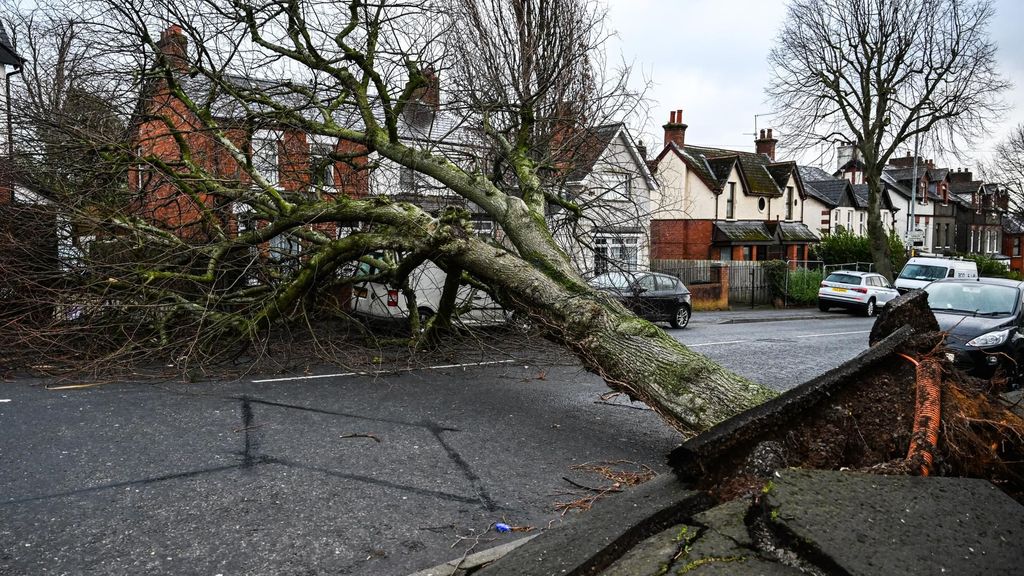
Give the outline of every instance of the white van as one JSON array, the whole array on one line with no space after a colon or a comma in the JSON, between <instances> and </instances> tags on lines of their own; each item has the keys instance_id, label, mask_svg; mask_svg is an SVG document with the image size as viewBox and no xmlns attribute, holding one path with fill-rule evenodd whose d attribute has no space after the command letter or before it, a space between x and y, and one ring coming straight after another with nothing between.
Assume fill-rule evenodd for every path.
<instances>
[{"instance_id":1,"label":"white van","mask_svg":"<svg viewBox=\"0 0 1024 576\"><path fill-rule=\"evenodd\" d=\"M978 279L978 274L976 262L970 260L934 257L913 257L906 264L893 284L901 294L911 290L923 288L933 281L945 278L970 279Z\"/></svg>"},{"instance_id":2,"label":"white van","mask_svg":"<svg viewBox=\"0 0 1024 576\"><path fill-rule=\"evenodd\" d=\"M353 285L352 292L351 309L356 314L368 318L401 320L408 318L408 308L405 296L400 289L380 282L362 282ZM409 275L409 286L415 291L417 307L422 321L437 313L447 273L430 261L426 261ZM456 320L468 323L496 323L505 321L504 310L485 292L467 285L460 285L456 300L456 308L462 312ZM378 272L367 263L359 263L356 274L360 276L368 276Z\"/></svg>"}]
</instances>

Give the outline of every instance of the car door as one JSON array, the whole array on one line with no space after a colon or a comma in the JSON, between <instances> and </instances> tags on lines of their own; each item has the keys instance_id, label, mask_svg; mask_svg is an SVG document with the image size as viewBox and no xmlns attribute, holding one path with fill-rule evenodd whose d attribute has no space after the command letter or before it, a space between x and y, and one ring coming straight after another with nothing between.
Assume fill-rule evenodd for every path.
<instances>
[{"instance_id":1,"label":"car door","mask_svg":"<svg viewBox=\"0 0 1024 576\"><path fill-rule=\"evenodd\" d=\"M657 287L654 274L639 274L636 281L633 286L632 303L631 308L633 312L642 317L650 319L658 316L659 314L657 307Z\"/></svg>"},{"instance_id":2,"label":"car door","mask_svg":"<svg viewBox=\"0 0 1024 576\"><path fill-rule=\"evenodd\" d=\"M890 284L886 278L880 275L873 276L875 282L877 294L876 297L876 303L880 305L884 305L899 295L899 293L892 284Z\"/></svg>"},{"instance_id":3,"label":"car door","mask_svg":"<svg viewBox=\"0 0 1024 576\"><path fill-rule=\"evenodd\" d=\"M656 275L657 291L657 309L662 317L668 318L674 313L676 305L676 286L677 280L671 276L661 275Z\"/></svg>"}]
</instances>

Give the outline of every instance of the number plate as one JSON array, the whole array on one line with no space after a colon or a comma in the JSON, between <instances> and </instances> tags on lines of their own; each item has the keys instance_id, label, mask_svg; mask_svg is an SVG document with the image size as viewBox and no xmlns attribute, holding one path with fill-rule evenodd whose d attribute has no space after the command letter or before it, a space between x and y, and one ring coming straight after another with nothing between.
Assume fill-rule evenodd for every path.
<instances>
[{"instance_id":1,"label":"number plate","mask_svg":"<svg viewBox=\"0 0 1024 576\"><path fill-rule=\"evenodd\" d=\"M833 287L833 291L836 292L846 292L849 291L845 288Z\"/></svg>"}]
</instances>

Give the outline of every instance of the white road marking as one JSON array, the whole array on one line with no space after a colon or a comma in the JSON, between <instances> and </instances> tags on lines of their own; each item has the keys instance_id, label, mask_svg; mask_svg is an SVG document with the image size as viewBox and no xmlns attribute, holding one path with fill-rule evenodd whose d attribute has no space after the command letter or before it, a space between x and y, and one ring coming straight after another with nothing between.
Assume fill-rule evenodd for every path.
<instances>
[{"instance_id":1,"label":"white road marking","mask_svg":"<svg viewBox=\"0 0 1024 576\"><path fill-rule=\"evenodd\" d=\"M871 330L865 330L861 331L854 331L834 333L811 334L794 336L794 338L809 338L814 337L837 336L861 334L869 333ZM750 340L734 340L732 341L709 342L689 344L683 343L686 346L691 348L696 347L723 345L744 343L753 342Z\"/></svg>"},{"instance_id":2,"label":"white road marking","mask_svg":"<svg viewBox=\"0 0 1024 576\"><path fill-rule=\"evenodd\" d=\"M0 403L4 403L11 402L11 399L0 399Z\"/></svg>"},{"instance_id":3,"label":"white road marking","mask_svg":"<svg viewBox=\"0 0 1024 576\"><path fill-rule=\"evenodd\" d=\"M801 335L795 336L798 338L821 337L826 336L836 336L847 335L862 334L869 333L871 330L864 330L862 331L855 331L834 333L814 334L805 335Z\"/></svg>"},{"instance_id":4,"label":"white road marking","mask_svg":"<svg viewBox=\"0 0 1024 576\"><path fill-rule=\"evenodd\" d=\"M364 371L341 373L300 376L252 380L251 383L263 383L330 378L338 378L356 376L366 376L387 374L391 374L421 370L432 370L484 366L513 363L513 360L509 360L456 364L442 365L422 367L412 367L386 370Z\"/></svg>"},{"instance_id":5,"label":"white road marking","mask_svg":"<svg viewBox=\"0 0 1024 576\"><path fill-rule=\"evenodd\" d=\"M733 344L749 342L748 340L736 340L732 341L712 342L703 343L691 344L684 344L685 346L690 347L710 346L717 345Z\"/></svg>"}]
</instances>

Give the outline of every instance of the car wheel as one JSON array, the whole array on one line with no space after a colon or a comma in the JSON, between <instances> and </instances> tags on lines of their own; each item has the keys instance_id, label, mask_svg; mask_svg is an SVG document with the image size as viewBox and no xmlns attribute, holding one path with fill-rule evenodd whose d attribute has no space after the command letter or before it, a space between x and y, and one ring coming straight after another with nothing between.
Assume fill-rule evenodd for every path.
<instances>
[{"instance_id":1,"label":"car wheel","mask_svg":"<svg viewBox=\"0 0 1024 576\"><path fill-rule=\"evenodd\" d=\"M424 329L426 324L430 321L434 315L434 311L425 307L421 307L417 309L418 314L420 330Z\"/></svg>"},{"instance_id":2,"label":"car wheel","mask_svg":"<svg viewBox=\"0 0 1024 576\"><path fill-rule=\"evenodd\" d=\"M677 329L684 328L688 325L691 313L689 308L685 305L680 305L673 313L670 319L670 324L672 327Z\"/></svg>"},{"instance_id":3,"label":"car wheel","mask_svg":"<svg viewBox=\"0 0 1024 576\"><path fill-rule=\"evenodd\" d=\"M822 301L818 301L818 307L821 312L828 312L830 308L830 306L826 303Z\"/></svg>"},{"instance_id":4,"label":"car wheel","mask_svg":"<svg viewBox=\"0 0 1024 576\"><path fill-rule=\"evenodd\" d=\"M877 312L875 299L871 298L865 305L863 309L864 316L870 317L874 316Z\"/></svg>"}]
</instances>

